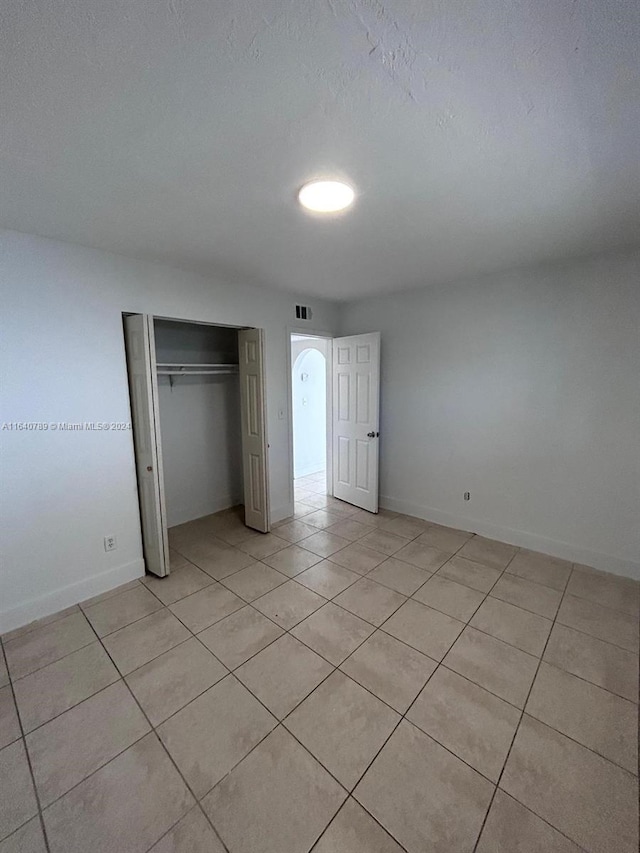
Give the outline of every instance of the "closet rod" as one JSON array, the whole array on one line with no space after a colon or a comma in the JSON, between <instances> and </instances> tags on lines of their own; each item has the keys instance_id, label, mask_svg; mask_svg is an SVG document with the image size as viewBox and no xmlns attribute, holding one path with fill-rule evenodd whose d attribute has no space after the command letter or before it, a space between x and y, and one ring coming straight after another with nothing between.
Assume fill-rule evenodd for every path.
<instances>
[{"instance_id":1,"label":"closet rod","mask_svg":"<svg viewBox=\"0 0 640 853\"><path fill-rule=\"evenodd\" d=\"M178 375L182 376L199 375L218 375L223 374L234 375L238 373L238 368L234 367L228 368L197 370L173 370L161 369L157 370L157 375Z\"/></svg>"}]
</instances>

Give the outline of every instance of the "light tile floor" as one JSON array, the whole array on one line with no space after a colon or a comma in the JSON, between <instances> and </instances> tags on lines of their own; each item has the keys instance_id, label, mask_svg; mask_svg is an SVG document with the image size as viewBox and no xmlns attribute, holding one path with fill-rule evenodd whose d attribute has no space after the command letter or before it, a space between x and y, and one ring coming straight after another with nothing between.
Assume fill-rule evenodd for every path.
<instances>
[{"instance_id":1,"label":"light tile floor","mask_svg":"<svg viewBox=\"0 0 640 853\"><path fill-rule=\"evenodd\" d=\"M245 528L237 511L226 511L170 530L172 574L166 579L147 577L2 637L0 664L0 853L307 853L522 853L629 852L638 850L638 583L384 510L374 516L326 496L322 474L296 482L296 514L265 536Z\"/></svg>"}]
</instances>

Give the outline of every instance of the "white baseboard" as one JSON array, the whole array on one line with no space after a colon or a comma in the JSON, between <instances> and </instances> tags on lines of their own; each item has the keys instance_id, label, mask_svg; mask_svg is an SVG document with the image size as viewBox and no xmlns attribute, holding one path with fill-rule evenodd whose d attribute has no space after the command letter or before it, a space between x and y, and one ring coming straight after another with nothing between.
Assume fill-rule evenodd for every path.
<instances>
[{"instance_id":1,"label":"white baseboard","mask_svg":"<svg viewBox=\"0 0 640 853\"><path fill-rule=\"evenodd\" d=\"M26 602L0 614L0 634L19 628L33 621L53 614L59 611L112 589L120 585L141 577L145 574L144 560L140 558L131 562L67 586Z\"/></svg>"},{"instance_id":2,"label":"white baseboard","mask_svg":"<svg viewBox=\"0 0 640 853\"><path fill-rule=\"evenodd\" d=\"M460 515L456 515L389 496L379 496L380 507L444 525L464 530L514 545L532 550L615 574L640 580L640 563L613 556L535 534L502 526Z\"/></svg>"}]
</instances>

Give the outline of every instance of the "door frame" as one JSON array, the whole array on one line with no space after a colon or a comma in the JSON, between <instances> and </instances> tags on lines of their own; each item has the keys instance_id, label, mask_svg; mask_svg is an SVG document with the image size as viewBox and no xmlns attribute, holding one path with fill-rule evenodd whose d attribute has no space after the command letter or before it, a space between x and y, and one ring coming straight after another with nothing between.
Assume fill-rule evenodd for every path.
<instances>
[{"instance_id":1,"label":"door frame","mask_svg":"<svg viewBox=\"0 0 640 853\"><path fill-rule=\"evenodd\" d=\"M296 335L321 339L329 341L326 359L326 393L327 397L326 410L326 491L327 495L333 495L333 420L332 416L333 394L332 382L333 368L332 342L335 336L332 332L320 330L311 330L288 324L286 334L287 393L288 448L289 452L289 499L292 509L294 508L294 441L293 418L293 393L292 374L293 366L291 348L291 336Z\"/></svg>"},{"instance_id":2,"label":"door frame","mask_svg":"<svg viewBox=\"0 0 640 853\"><path fill-rule=\"evenodd\" d=\"M133 410L129 385L129 371L126 353L126 345L124 327L125 317L135 315L146 316L151 319L152 325L150 332L154 332L153 324L156 320L160 320L195 325L203 325L233 329L237 331L260 328L264 335L264 328L246 325L238 325L205 320L196 320L180 317L171 317L138 310L121 310L121 315L123 328L124 366L126 374L131 421L133 425ZM267 523L270 530L272 521L271 514L269 487L269 465L268 412L266 406L267 380L265 371L263 380L265 399L265 413L264 424L265 440L267 448L266 465L267 505ZM154 421L157 431L156 454L159 460L159 468L161 480L161 491L164 496L162 465L162 452L157 390L154 399ZM166 575L170 573L167 513L165 506L162 516L163 537L166 545ZM156 386L157 380L156 363L151 363L152 382ZM136 470L136 486L137 502L140 508L140 489ZM131 430L132 452L135 460L135 444L133 430ZM141 528L140 542L144 562L144 545ZM155 354L155 334L153 334L153 350ZM267 356L264 347L262 355L263 359ZM145 560L145 571L147 571Z\"/></svg>"}]
</instances>

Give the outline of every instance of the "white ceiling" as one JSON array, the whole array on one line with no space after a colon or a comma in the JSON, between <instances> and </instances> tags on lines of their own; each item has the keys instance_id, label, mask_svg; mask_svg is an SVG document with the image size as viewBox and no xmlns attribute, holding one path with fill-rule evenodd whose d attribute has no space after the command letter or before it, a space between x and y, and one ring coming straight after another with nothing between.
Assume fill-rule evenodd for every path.
<instances>
[{"instance_id":1,"label":"white ceiling","mask_svg":"<svg viewBox=\"0 0 640 853\"><path fill-rule=\"evenodd\" d=\"M579 255L634 243L640 233L640 4L635 0L189 0L12 0L2 5L0 125L0 224L8 227L221 275L340 299L483 274L506 268ZM343 175L355 184L360 196L349 214L321 220L303 213L295 203L295 192L306 178Z\"/></svg>"}]
</instances>

